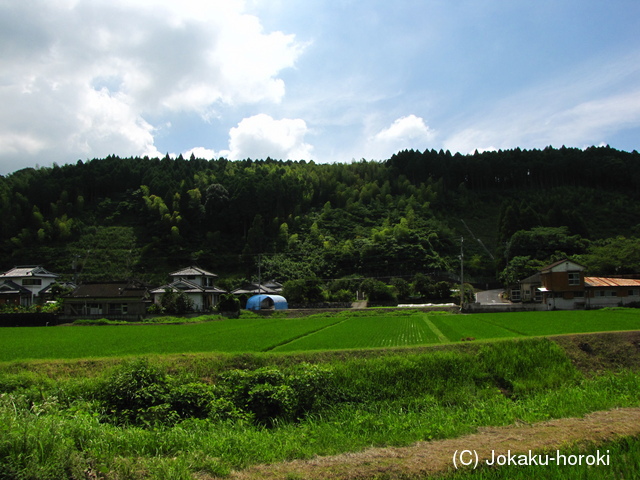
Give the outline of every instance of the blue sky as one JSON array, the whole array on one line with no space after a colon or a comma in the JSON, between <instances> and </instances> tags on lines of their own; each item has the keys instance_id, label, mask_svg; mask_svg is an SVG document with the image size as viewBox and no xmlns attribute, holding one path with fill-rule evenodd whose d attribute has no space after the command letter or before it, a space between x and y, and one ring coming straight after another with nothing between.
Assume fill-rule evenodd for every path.
<instances>
[{"instance_id":1,"label":"blue sky","mask_svg":"<svg viewBox=\"0 0 640 480\"><path fill-rule=\"evenodd\" d=\"M115 154L121 156L195 155L201 157L304 159L319 162L346 162L362 159L384 160L400 149L448 149L454 152L510 148L583 147L603 144L629 151L639 148L640 129L640 1L540 0L395 0L245 0L26 0L19 2L0 0L0 163L0 175L30 166L68 163Z\"/></svg>"}]
</instances>

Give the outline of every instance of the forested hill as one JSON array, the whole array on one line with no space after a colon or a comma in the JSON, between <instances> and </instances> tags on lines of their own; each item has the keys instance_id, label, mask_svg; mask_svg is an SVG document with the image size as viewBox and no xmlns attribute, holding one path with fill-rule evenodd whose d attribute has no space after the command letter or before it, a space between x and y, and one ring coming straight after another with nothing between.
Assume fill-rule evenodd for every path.
<instances>
[{"instance_id":1,"label":"forested hill","mask_svg":"<svg viewBox=\"0 0 640 480\"><path fill-rule=\"evenodd\" d=\"M579 258L593 269L620 268L614 265L595 265L593 253L624 241L633 247L640 232L640 155L599 146L586 149L511 150L463 155L440 151L401 151L385 162L364 161L330 164L270 160L242 161L190 159L120 158L114 156L50 168L23 169L0 179L1 261L3 270L19 264L41 264L50 270L82 281L133 278L163 282L168 272L193 263L222 275L251 277L261 267L263 277L284 281L302 278L334 279L349 276L376 277L410 277L417 273L454 273L459 270L460 236L464 236L465 268L472 281L510 274L518 276L539 263L565 254ZM640 259L626 261L623 270L640 270Z\"/></svg>"}]
</instances>

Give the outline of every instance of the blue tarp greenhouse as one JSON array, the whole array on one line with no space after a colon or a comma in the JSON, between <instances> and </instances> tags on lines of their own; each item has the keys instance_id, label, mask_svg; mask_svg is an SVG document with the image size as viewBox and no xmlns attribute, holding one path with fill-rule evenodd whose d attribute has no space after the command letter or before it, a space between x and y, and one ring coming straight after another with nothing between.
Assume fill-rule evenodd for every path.
<instances>
[{"instance_id":1,"label":"blue tarp greenhouse","mask_svg":"<svg viewBox=\"0 0 640 480\"><path fill-rule=\"evenodd\" d=\"M258 295L254 295L247 300L246 309L251 310L263 310L270 309L281 310L288 309L288 304L285 298L279 295L271 295L262 294Z\"/></svg>"}]
</instances>

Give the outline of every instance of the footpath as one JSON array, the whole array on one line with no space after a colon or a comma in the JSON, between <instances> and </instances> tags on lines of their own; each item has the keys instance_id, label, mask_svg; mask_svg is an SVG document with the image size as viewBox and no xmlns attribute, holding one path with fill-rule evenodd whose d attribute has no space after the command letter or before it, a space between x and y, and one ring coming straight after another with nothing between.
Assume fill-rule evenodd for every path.
<instances>
[{"instance_id":1,"label":"footpath","mask_svg":"<svg viewBox=\"0 0 640 480\"><path fill-rule=\"evenodd\" d=\"M591 413L581 418L565 418L531 424L519 424L501 427L483 427L476 433L456 438L418 443L405 447L372 448L359 452L265 465L253 466L243 471L233 472L228 478L236 480L265 480L288 479L323 480L358 480L378 478L393 479L422 478L429 475L448 472L454 470L454 462L459 465L466 463L470 469L477 462L479 466L496 460L497 464L511 461L526 465L532 462L544 461L544 456L531 456L533 452L540 453L545 452L554 457L549 463L558 462L569 465L578 461L603 468L613 463L616 459L606 457L603 451L600 456L584 454L581 459L567 453L572 445L597 445L620 438L640 435L640 408L625 408ZM564 451L565 455L573 458L554 458Z\"/></svg>"}]
</instances>

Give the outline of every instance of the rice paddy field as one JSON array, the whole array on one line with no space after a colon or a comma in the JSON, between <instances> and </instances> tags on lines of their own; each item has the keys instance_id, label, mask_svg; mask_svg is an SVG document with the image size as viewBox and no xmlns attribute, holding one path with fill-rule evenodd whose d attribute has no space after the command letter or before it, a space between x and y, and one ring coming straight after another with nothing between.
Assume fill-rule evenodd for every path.
<instances>
[{"instance_id":1,"label":"rice paddy field","mask_svg":"<svg viewBox=\"0 0 640 480\"><path fill-rule=\"evenodd\" d=\"M205 317L186 323L0 328L0 480L149 480L386 479L391 480L540 478L640 478L640 310L621 309L575 312L540 312L462 315L424 310L353 310L291 318L279 313L267 318L250 313L235 319ZM609 453L612 464L598 467L566 466L483 468L452 472L451 458L456 449L493 448L500 445L523 452L561 448L569 455L593 455L602 450ZM316 460L324 457L337 462L315 468ZM583 336L572 333L615 332Z\"/></svg>"},{"instance_id":2,"label":"rice paddy field","mask_svg":"<svg viewBox=\"0 0 640 480\"><path fill-rule=\"evenodd\" d=\"M238 353L243 352L283 352L400 347L451 343L466 340L484 340L594 332L630 330L640 330L640 310L616 308L590 311L554 311L464 315L410 310L355 310L297 318L288 318L283 316L261 317L254 314L247 314L238 319L222 319L218 317L204 317L202 322L183 324L145 324L92 326L4 328L0 330L0 362L40 359L65 359L212 352Z\"/></svg>"}]
</instances>

